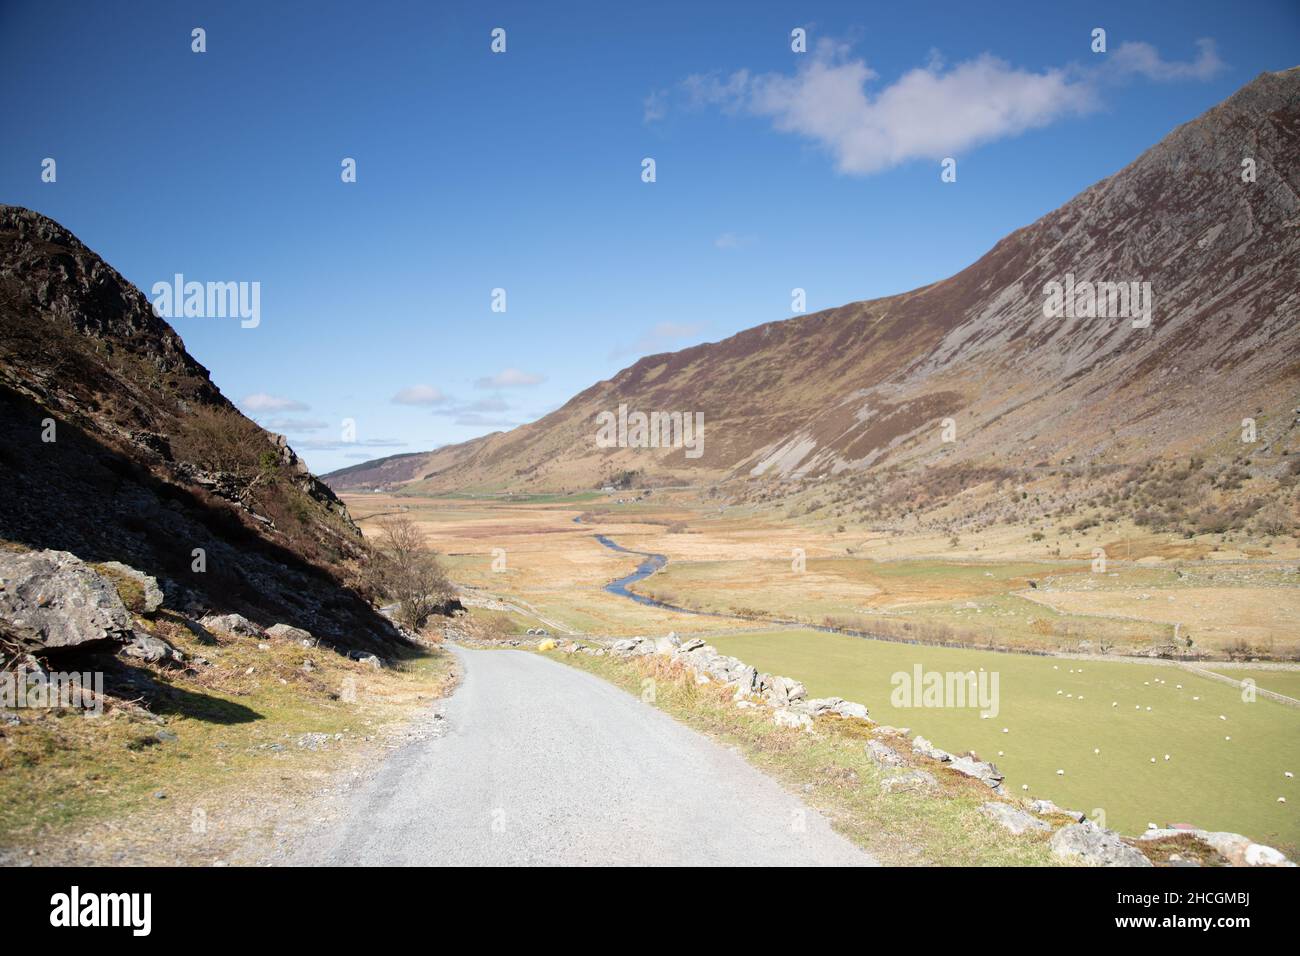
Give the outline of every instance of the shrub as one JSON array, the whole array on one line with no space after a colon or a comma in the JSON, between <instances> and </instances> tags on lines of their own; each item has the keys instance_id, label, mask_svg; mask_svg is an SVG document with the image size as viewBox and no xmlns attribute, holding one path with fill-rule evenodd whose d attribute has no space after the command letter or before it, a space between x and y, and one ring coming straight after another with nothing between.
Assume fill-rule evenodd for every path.
<instances>
[{"instance_id":1,"label":"shrub","mask_svg":"<svg viewBox=\"0 0 1300 956\"><path fill-rule=\"evenodd\" d=\"M400 515L387 518L380 522L381 531L370 567L376 590L399 604L397 616L401 623L414 630L419 630L437 610L452 599L454 590L434 552L426 545L417 525L409 516Z\"/></svg>"}]
</instances>

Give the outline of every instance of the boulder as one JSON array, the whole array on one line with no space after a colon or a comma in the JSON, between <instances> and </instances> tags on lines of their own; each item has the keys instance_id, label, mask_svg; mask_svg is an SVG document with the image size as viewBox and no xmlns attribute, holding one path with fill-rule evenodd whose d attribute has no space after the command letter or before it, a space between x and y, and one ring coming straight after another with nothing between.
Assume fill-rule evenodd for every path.
<instances>
[{"instance_id":1,"label":"boulder","mask_svg":"<svg viewBox=\"0 0 1300 956\"><path fill-rule=\"evenodd\" d=\"M374 654L359 650L352 650L348 652L348 658L368 665L375 669L381 669L383 664L380 658Z\"/></svg>"},{"instance_id":2,"label":"boulder","mask_svg":"<svg viewBox=\"0 0 1300 956\"><path fill-rule=\"evenodd\" d=\"M705 643L702 639L691 639L681 644L679 649L680 653L687 654L704 647Z\"/></svg>"},{"instance_id":3,"label":"boulder","mask_svg":"<svg viewBox=\"0 0 1300 956\"><path fill-rule=\"evenodd\" d=\"M812 716L818 716L822 714L833 712L838 705L843 702L842 698L836 697L822 698L808 699L803 702L803 711Z\"/></svg>"},{"instance_id":4,"label":"boulder","mask_svg":"<svg viewBox=\"0 0 1300 956\"><path fill-rule=\"evenodd\" d=\"M1061 808L1048 799L1036 799L1030 802L1030 809L1035 813L1043 815L1064 815L1070 817L1076 822L1083 822L1087 816L1081 811L1068 810Z\"/></svg>"},{"instance_id":5,"label":"boulder","mask_svg":"<svg viewBox=\"0 0 1300 956\"><path fill-rule=\"evenodd\" d=\"M806 692L802 684L792 679L779 676L775 676L768 679L764 694L775 706L786 707L790 702L800 700L806 697Z\"/></svg>"},{"instance_id":6,"label":"boulder","mask_svg":"<svg viewBox=\"0 0 1300 956\"><path fill-rule=\"evenodd\" d=\"M1050 843L1052 853L1058 858L1097 866L1114 867L1128 866L1135 867L1149 867L1153 865L1143 853L1124 842L1115 832L1085 821L1081 823L1070 824L1057 831L1052 837Z\"/></svg>"},{"instance_id":7,"label":"boulder","mask_svg":"<svg viewBox=\"0 0 1300 956\"><path fill-rule=\"evenodd\" d=\"M882 790L887 793L910 792L929 792L938 788L938 781L934 774L922 769L916 768L887 777L881 784Z\"/></svg>"},{"instance_id":8,"label":"boulder","mask_svg":"<svg viewBox=\"0 0 1300 956\"><path fill-rule=\"evenodd\" d=\"M100 565L103 569L134 581L140 588L142 592L141 607L131 609L147 617L152 617L163 604L164 596L156 578L120 562L111 561Z\"/></svg>"},{"instance_id":9,"label":"boulder","mask_svg":"<svg viewBox=\"0 0 1300 956\"><path fill-rule=\"evenodd\" d=\"M232 613L223 615L208 615L202 618L199 623L209 631L229 637L263 637L263 629L239 614Z\"/></svg>"},{"instance_id":10,"label":"boulder","mask_svg":"<svg viewBox=\"0 0 1300 956\"><path fill-rule=\"evenodd\" d=\"M1026 812L1007 803L990 801L981 805L979 812L1000 825L1016 836L1031 831L1050 832L1052 828L1049 824Z\"/></svg>"},{"instance_id":11,"label":"boulder","mask_svg":"<svg viewBox=\"0 0 1300 956\"><path fill-rule=\"evenodd\" d=\"M948 762L953 759L951 754L937 748L923 736L917 735L912 742L912 746L914 753L942 762Z\"/></svg>"},{"instance_id":12,"label":"boulder","mask_svg":"<svg viewBox=\"0 0 1300 956\"><path fill-rule=\"evenodd\" d=\"M736 684L737 694L747 694L756 689L758 673L754 667L742 664L739 668L733 670L730 682Z\"/></svg>"},{"instance_id":13,"label":"boulder","mask_svg":"<svg viewBox=\"0 0 1300 956\"><path fill-rule=\"evenodd\" d=\"M677 645L668 637L657 638L654 644L654 652L660 656L670 657L677 652Z\"/></svg>"},{"instance_id":14,"label":"boulder","mask_svg":"<svg viewBox=\"0 0 1300 956\"><path fill-rule=\"evenodd\" d=\"M867 741L866 752L868 756L878 767L898 767L905 766L907 762L898 752L881 741L874 739Z\"/></svg>"},{"instance_id":15,"label":"boulder","mask_svg":"<svg viewBox=\"0 0 1300 956\"><path fill-rule=\"evenodd\" d=\"M869 720L867 707L859 703L848 701L841 701L834 708L834 712L844 718L852 719Z\"/></svg>"},{"instance_id":16,"label":"boulder","mask_svg":"<svg viewBox=\"0 0 1300 956\"><path fill-rule=\"evenodd\" d=\"M1196 837L1216 851L1234 866L1295 866L1283 854L1271 847L1255 843L1241 834L1219 831L1198 831L1191 831Z\"/></svg>"},{"instance_id":17,"label":"boulder","mask_svg":"<svg viewBox=\"0 0 1300 956\"><path fill-rule=\"evenodd\" d=\"M0 552L0 619L6 632L29 652L55 652L71 650L98 650L129 642L133 637L133 620L113 584L70 552L48 551L20 553Z\"/></svg>"},{"instance_id":18,"label":"boulder","mask_svg":"<svg viewBox=\"0 0 1300 956\"><path fill-rule=\"evenodd\" d=\"M787 709L777 709L773 715L774 723L779 727L811 731L813 726L811 718L806 715Z\"/></svg>"},{"instance_id":19,"label":"boulder","mask_svg":"<svg viewBox=\"0 0 1300 956\"><path fill-rule=\"evenodd\" d=\"M969 777L979 780L997 792L1001 792L1004 777L992 763L980 761L972 756L955 756L946 764L949 768Z\"/></svg>"},{"instance_id":20,"label":"boulder","mask_svg":"<svg viewBox=\"0 0 1300 956\"><path fill-rule=\"evenodd\" d=\"M143 660L150 663L169 662L179 663L184 661L184 654L164 640L153 635L140 631L136 631L131 642L124 648L123 652L126 656Z\"/></svg>"},{"instance_id":21,"label":"boulder","mask_svg":"<svg viewBox=\"0 0 1300 956\"><path fill-rule=\"evenodd\" d=\"M307 647L315 646L317 642L309 631L282 623L277 623L266 629L266 636L277 639L286 639L298 642Z\"/></svg>"}]
</instances>

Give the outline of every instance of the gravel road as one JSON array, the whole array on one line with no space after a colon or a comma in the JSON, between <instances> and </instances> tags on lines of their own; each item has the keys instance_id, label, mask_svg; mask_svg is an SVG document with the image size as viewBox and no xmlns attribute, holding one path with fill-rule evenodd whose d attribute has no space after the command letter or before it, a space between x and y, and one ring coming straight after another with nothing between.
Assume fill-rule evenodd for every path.
<instances>
[{"instance_id":1,"label":"gravel road","mask_svg":"<svg viewBox=\"0 0 1300 956\"><path fill-rule=\"evenodd\" d=\"M603 680L538 655L518 651L457 649L464 671L463 683L442 707L441 733L394 751L375 776L349 797L342 818L305 835L292 862L304 864L435 865L876 865L874 859L831 830L827 820L734 753Z\"/></svg>"}]
</instances>

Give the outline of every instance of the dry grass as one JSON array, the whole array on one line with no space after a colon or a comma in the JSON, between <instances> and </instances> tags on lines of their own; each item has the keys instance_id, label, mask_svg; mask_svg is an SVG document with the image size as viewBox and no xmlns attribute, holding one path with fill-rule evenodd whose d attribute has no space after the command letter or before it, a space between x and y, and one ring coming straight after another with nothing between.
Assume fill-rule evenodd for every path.
<instances>
[{"instance_id":1,"label":"dry grass","mask_svg":"<svg viewBox=\"0 0 1300 956\"><path fill-rule=\"evenodd\" d=\"M189 655L208 661L180 671L139 664L118 673L119 695L100 717L67 710L19 711L20 724L0 726L0 857L20 858L32 849L42 862L211 862L221 840L234 841L251 826L270 825L296 790L347 764L454 685L453 657L443 651L409 651L391 668L378 671L323 648L306 648L294 642L248 638L205 640L166 616L150 627ZM124 677L142 689L133 698L121 688ZM191 824L201 816L208 830L197 840Z\"/></svg>"}]
</instances>

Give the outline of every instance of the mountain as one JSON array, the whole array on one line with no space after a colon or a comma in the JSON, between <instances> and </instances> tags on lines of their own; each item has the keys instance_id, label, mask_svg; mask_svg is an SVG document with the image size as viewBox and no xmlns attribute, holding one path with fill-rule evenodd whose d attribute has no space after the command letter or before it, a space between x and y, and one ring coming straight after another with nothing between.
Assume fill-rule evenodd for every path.
<instances>
[{"instance_id":1,"label":"mountain","mask_svg":"<svg viewBox=\"0 0 1300 956\"><path fill-rule=\"evenodd\" d=\"M172 328L156 315L143 294L62 226L28 209L0 205L0 500L0 547L7 551L54 549L92 563L121 562L160 581L167 606L190 615L240 613L259 626L288 622L340 647L381 649L402 638L349 583L366 553L360 533L336 494L312 475L281 436L271 435L243 416L218 390Z\"/></svg>"},{"instance_id":2,"label":"mountain","mask_svg":"<svg viewBox=\"0 0 1300 956\"><path fill-rule=\"evenodd\" d=\"M1221 104L1177 129L1122 170L998 243L983 257L954 277L905 293L760 325L722 341L642 359L534 423L428 453L334 472L323 479L337 490L383 484L417 492L570 490L629 480L647 484L732 482L742 486L861 485L866 476L912 483L920 473L934 480L953 473L1027 475L1034 465L1109 469L1207 450L1238 453L1244 417L1256 420L1260 438L1247 453L1278 456L1296 442L1293 416L1300 364L1300 68L1261 75ZM681 448L598 448L598 414L629 410L704 413L704 452L694 459ZM1150 293L1150 326L1122 317L1087 317L1085 283L1137 283L1135 302ZM1074 284L1079 317L1047 315L1051 283ZM1118 290L1103 288L1103 302L1120 306Z\"/></svg>"}]
</instances>

